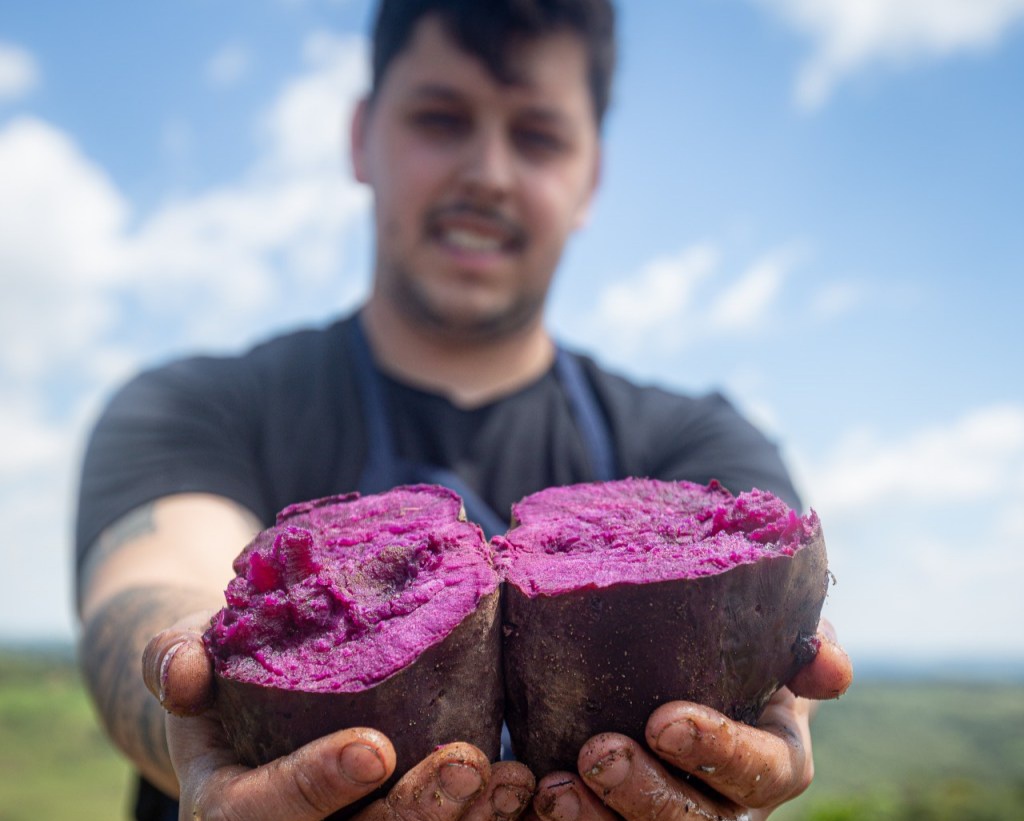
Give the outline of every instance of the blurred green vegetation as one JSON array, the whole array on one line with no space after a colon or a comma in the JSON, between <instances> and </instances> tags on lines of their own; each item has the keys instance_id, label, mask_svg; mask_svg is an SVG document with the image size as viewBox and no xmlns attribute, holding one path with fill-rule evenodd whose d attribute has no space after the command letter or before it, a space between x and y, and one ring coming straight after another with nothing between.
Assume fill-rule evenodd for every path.
<instances>
[{"instance_id":1,"label":"blurred green vegetation","mask_svg":"<svg viewBox=\"0 0 1024 821\"><path fill-rule=\"evenodd\" d=\"M1011 821L1024 818L1024 682L966 684L950 681L860 680L838 703L823 705L814 723L816 779L807 793L772 816L783 821ZM37 821L60 818L81 821L115 821L129 818L130 773L99 728L69 653L0 651L0 821Z\"/></svg>"},{"instance_id":2,"label":"blurred green vegetation","mask_svg":"<svg viewBox=\"0 0 1024 821\"><path fill-rule=\"evenodd\" d=\"M813 724L816 779L806 794L772 816L783 821L938 821L1007 821L1024 818L1024 682L985 682L870 680L856 683L838 702L823 704Z\"/></svg>"},{"instance_id":3,"label":"blurred green vegetation","mask_svg":"<svg viewBox=\"0 0 1024 821\"><path fill-rule=\"evenodd\" d=\"M74 819L78 821L111 821L128 818L129 771L99 727L74 664L67 653L0 651L0 821L48 821L52 819Z\"/></svg>"}]
</instances>

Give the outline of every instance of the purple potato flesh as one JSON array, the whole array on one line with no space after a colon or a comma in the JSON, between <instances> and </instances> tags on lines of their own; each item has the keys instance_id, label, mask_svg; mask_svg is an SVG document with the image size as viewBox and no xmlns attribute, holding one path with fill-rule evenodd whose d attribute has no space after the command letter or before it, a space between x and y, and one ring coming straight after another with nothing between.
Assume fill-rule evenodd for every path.
<instances>
[{"instance_id":1,"label":"purple potato flesh","mask_svg":"<svg viewBox=\"0 0 1024 821\"><path fill-rule=\"evenodd\" d=\"M236 576L227 586L225 607L215 617L204 637L213 659L218 689L218 706L227 734L244 762L255 767L335 730L362 725L379 729L389 737L397 750L396 778L442 743L459 740L475 744L493 759L499 754L502 704L500 660L499 585L490 550L478 527L466 522L458 496L443 487L406 486L373 496L339 496L291 506L280 513L276 525L260 533L234 561Z\"/></svg>"},{"instance_id":2,"label":"purple potato flesh","mask_svg":"<svg viewBox=\"0 0 1024 821\"><path fill-rule=\"evenodd\" d=\"M598 732L615 731L642 741L648 716L661 703L679 699L707 704L733 718L753 724L771 695L815 655L814 635L828 584L825 546L817 515L799 516L773 495L758 490L734 496L714 481L707 485L639 479L549 489L526 498L513 508L514 528L495 544L507 579L503 609L506 715L515 754L539 775L559 768L574 771L582 743Z\"/></svg>"}]
</instances>

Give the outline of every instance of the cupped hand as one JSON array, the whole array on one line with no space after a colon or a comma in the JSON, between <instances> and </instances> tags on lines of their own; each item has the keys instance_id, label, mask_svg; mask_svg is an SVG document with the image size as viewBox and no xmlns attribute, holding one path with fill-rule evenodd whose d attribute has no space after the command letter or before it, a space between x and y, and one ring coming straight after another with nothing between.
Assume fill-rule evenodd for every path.
<instances>
[{"instance_id":1,"label":"cupped hand","mask_svg":"<svg viewBox=\"0 0 1024 821\"><path fill-rule=\"evenodd\" d=\"M687 702L670 702L655 710L646 727L647 748L622 734L604 733L586 742L578 758L579 774L551 773L541 780L533 806L542 821L613 821L620 817L630 821L673 821L696 818L751 821L766 818L772 810L806 790L814 774L809 723L816 699L839 697L853 680L849 658L836 642L831 626L823 622L818 633L820 648L816 658L788 686L781 689L771 698L756 727L736 722L710 708Z\"/></svg>"},{"instance_id":2,"label":"cupped hand","mask_svg":"<svg viewBox=\"0 0 1024 821\"><path fill-rule=\"evenodd\" d=\"M318 821L365 798L390 778L396 764L393 746L381 732L368 728L348 728L325 736L263 766L251 768L240 763L224 733L214 705L213 671L201 639L201 626L209 621L209 614L198 614L151 639L143 658L143 674L148 687L168 711L166 722L168 746L180 787L181 818L191 819L232 818L250 821ZM454 743L440 747L400 778L387 795L359 811L355 818L368 821L514 821L531 800L536 782L526 766L507 761L491 766L483 752L468 743Z\"/></svg>"}]
</instances>

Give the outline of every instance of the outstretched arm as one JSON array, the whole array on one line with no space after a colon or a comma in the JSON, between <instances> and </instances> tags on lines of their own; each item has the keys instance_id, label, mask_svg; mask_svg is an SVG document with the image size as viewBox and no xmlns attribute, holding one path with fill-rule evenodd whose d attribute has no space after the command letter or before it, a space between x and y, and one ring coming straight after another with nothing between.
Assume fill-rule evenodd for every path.
<instances>
[{"instance_id":1,"label":"outstretched arm","mask_svg":"<svg viewBox=\"0 0 1024 821\"><path fill-rule=\"evenodd\" d=\"M82 632L78 654L86 685L108 734L145 777L169 795L177 796L178 785L168 754L165 732L165 711L144 686L141 667L142 652L151 636L197 611L211 613L223 605L223 591L232 574L231 561L261 526L253 514L230 500L209 495L191 494L168 497L137 508L106 529L87 555L78 578Z\"/></svg>"},{"instance_id":2,"label":"outstretched arm","mask_svg":"<svg viewBox=\"0 0 1024 821\"><path fill-rule=\"evenodd\" d=\"M369 794L392 776L396 758L389 739L371 728L349 728L330 734L264 766L252 770L239 763L225 737L213 701L213 673L200 636L210 617L224 602L223 591L232 575L232 560L260 527L254 516L232 502L219 497L194 495L169 497L132 513L104 533L81 573L81 614L84 630L79 654L87 685L110 736L148 780L180 802L195 818L226 817L273 821L315 821ZM490 765L481 750L458 742L438 749L400 779L387 795L362 811L364 821L513 821L529 803L536 782L526 766L509 761Z\"/></svg>"}]
</instances>

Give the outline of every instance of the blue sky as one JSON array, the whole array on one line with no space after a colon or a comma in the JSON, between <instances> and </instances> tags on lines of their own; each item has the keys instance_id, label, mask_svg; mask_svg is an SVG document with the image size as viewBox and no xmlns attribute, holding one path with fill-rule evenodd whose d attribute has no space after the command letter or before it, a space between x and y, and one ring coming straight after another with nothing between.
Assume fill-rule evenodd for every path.
<instances>
[{"instance_id":1,"label":"blue sky","mask_svg":"<svg viewBox=\"0 0 1024 821\"><path fill-rule=\"evenodd\" d=\"M655 0L622 8L621 70L607 127L603 184L590 224L571 244L554 291L548 322L559 335L619 371L685 391L723 390L781 444L806 500L822 517L838 582L825 607L856 657L935 655L1024 657L1024 606L1016 585L1024 569L1024 334L1018 317L1024 298L1024 0ZM360 0L194 0L76 4L40 1L0 6L0 278L0 514L13 534L0 544L9 582L0 605L0 636L67 637L72 634L67 563L76 471L85 431L113 387L139 367L189 350L234 350L294 323L317 323L356 304L368 282L368 195L350 179L345 148L348 113L364 82L369 3Z\"/></svg>"}]
</instances>

